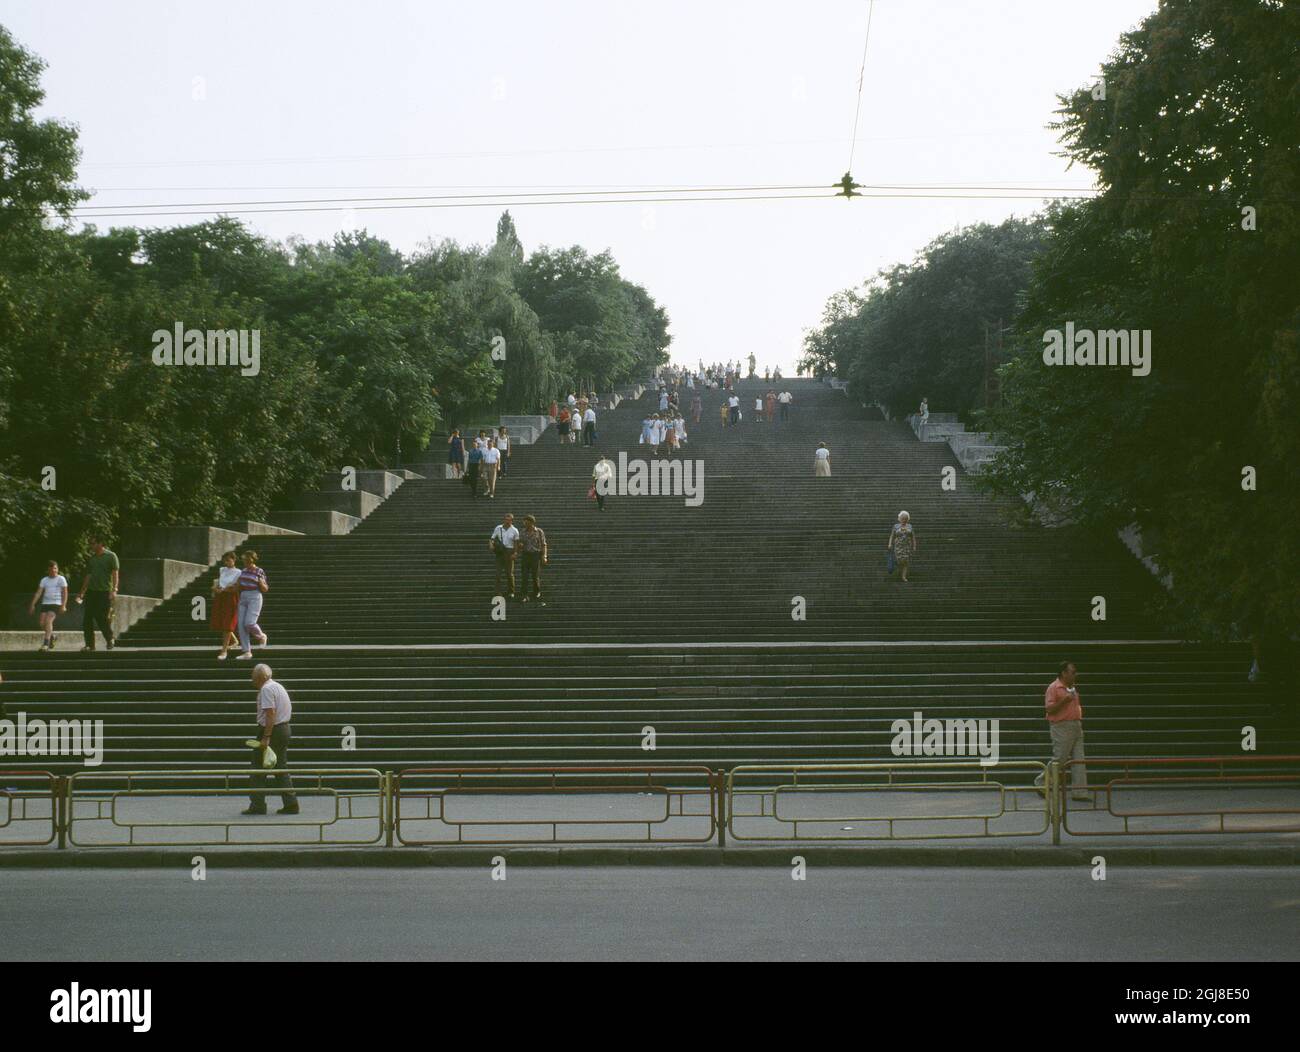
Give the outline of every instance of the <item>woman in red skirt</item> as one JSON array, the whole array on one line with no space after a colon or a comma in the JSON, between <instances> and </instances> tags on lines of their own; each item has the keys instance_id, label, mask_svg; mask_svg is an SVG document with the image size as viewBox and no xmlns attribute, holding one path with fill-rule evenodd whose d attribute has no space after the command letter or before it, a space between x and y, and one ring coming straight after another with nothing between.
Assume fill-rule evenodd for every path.
<instances>
[{"instance_id":1,"label":"woman in red skirt","mask_svg":"<svg viewBox=\"0 0 1300 1052\"><path fill-rule=\"evenodd\" d=\"M240 575L235 551L228 551L223 555L218 577L212 584L212 608L210 618L210 628L219 634L222 643L217 660L226 660L229 648L238 641L235 632L238 602L238 584Z\"/></svg>"}]
</instances>

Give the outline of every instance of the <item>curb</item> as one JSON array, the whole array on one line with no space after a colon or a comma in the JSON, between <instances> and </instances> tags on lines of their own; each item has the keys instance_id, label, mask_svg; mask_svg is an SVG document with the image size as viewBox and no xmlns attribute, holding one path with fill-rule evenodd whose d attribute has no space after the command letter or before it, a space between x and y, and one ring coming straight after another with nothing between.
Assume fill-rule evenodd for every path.
<instances>
[{"instance_id":1,"label":"curb","mask_svg":"<svg viewBox=\"0 0 1300 1052\"><path fill-rule=\"evenodd\" d=\"M560 847L521 846L434 848L280 848L96 849L0 851L0 869L117 869L190 867L198 854L209 864L233 868L334 868L487 867L500 855L513 865L533 867L695 866L788 867L797 855L810 865L868 868L881 867L943 868L960 867L1059 867L1091 865L1099 853L1110 864L1159 867L1200 866L1300 866L1300 845L1213 846L1131 846L1127 845L984 847L953 848L921 846L833 847L791 844L785 847Z\"/></svg>"}]
</instances>

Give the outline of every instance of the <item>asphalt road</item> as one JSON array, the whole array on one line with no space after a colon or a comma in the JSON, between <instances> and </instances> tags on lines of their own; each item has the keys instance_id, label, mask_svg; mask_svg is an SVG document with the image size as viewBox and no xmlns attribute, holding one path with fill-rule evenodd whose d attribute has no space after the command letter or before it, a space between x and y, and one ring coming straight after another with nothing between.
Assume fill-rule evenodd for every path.
<instances>
[{"instance_id":1,"label":"asphalt road","mask_svg":"<svg viewBox=\"0 0 1300 1052\"><path fill-rule=\"evenodd\" d=\"M1126 960L1300 960L1300 873L1291 868L1110 868L1106 881L1093 881L1090 868L811 869L797 882L786 868L508 867L505 880L494 880L487 868L208 869L206 881L194 881L189 870L0 870L0 922L6 960L693 960Z\"/></svg>"}]
</instances>

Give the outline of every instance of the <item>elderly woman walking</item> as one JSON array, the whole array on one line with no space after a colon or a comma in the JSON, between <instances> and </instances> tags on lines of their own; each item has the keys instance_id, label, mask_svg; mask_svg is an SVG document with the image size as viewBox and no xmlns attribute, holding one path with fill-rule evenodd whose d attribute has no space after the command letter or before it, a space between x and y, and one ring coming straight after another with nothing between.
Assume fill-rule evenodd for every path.
<instances>
[{"instance_id":1,"label":"elderly woman walking","mask_svg":"<svg viewBox=\"0 0 1300 1052\"><path fill-rule=\"evenodd\" d=\"M267 646L268 638L258 623L263 603L263 596L269 589L266 572L258 565L259 557L256 552L248 551L242 554L243 567L237 582L238 592L237 627L241 653L235 660L252 660L252 644L254 640L261 646Z\"/></svg>"},{"instance_id":2,"label":"elderly woman walking","mask_svg":"<svg viewBox=\"0 0 1300 1052\"><path fill-rule=\"evenodd\" d=\"M907 584L911 559L918 549L916 537L910 522L910 517L908 511L899 511L897 523L893 525L887 543L890 563L889 570L892 573L896 567L901 573L901 580Z\"/></svg>"}]
</instances>

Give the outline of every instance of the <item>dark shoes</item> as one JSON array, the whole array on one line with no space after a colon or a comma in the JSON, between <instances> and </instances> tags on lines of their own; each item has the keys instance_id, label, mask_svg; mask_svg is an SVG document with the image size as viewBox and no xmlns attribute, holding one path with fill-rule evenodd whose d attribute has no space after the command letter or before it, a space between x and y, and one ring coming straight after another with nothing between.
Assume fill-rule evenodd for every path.
<instances>
[{"instance_id":1,"label":"dark shoes","mask_svg":"<svg viewBox=\"0 0 1300 1052\"><path fill-rule=\"evenodd\" d=\"M267 815L267 811L264 807L262 808L249 807L241 812L242 815L247 816Z\"/></svg>"},{"instance_id":2,"label":"dark shoes","mask_svg":"<svg viewBox=\"0 0 1300 1052\"><path fill-rule=\"evenodd\" d=\"M296 815L300 813L300 808L296 805L283 807L277 810L277 814L282 815Z\"/></svg>"}]
</instances>

